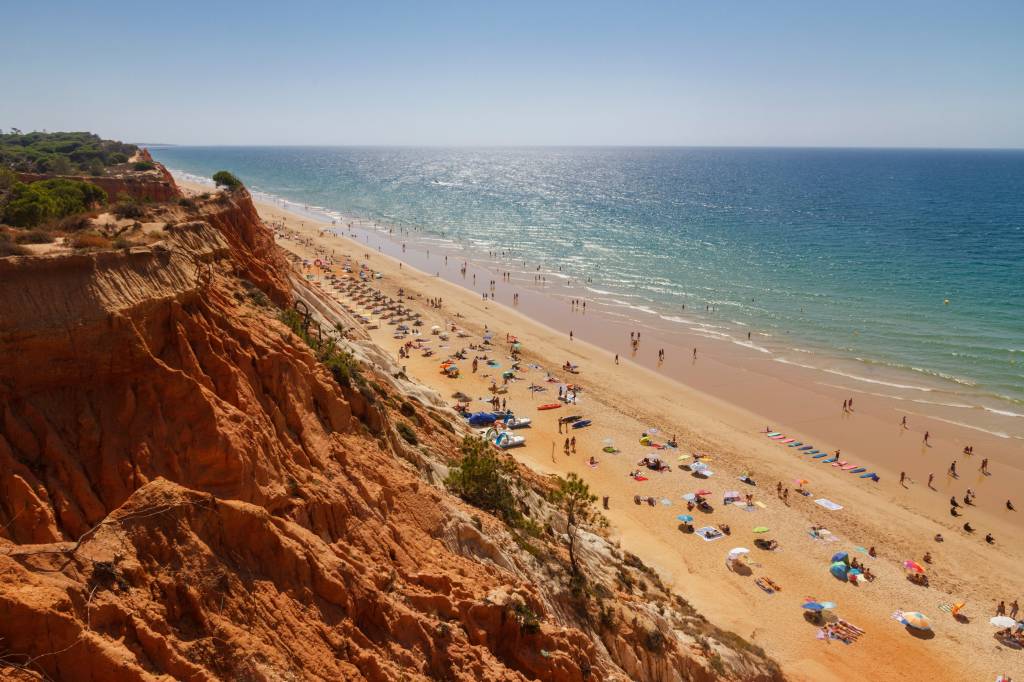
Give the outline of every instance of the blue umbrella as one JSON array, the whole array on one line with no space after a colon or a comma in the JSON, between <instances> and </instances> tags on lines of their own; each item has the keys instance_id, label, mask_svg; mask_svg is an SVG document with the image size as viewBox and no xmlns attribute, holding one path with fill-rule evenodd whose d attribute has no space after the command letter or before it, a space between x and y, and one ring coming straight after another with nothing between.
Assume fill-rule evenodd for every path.
<instances>
[{"instance_id":1,"label":"blue umbrella","mask_svg":"<svg viewBox=\"0 0 1024 682\"><path fill-rule=\"evenodd\" d=\"M841 580L846 580L848 568L846 564L841 561L837 561L832 564L830 568L832 575Z\"/></svg>"},{"instance_id":2,"label":"blue umbrella","mask_svg":"<svg viewBox=\"0 0 1024 682\"><path fill-rule=\"evenodd\" d=\"M686 514L682 514L675 517L680 521L685 523L689 523L693 521L694 517L690 515Z\"/></svg>"},{"instance_id":3,"label":"blue umbrella","mask_svg":"<svg viewBox=\"0 0 1024 682\"><path fill-rule=\"evenodd\" d=\"M832 562L847 562L849 556L846 551L840 551L833 555L831 559Z\"/></svg>"},{"instance_id":4,"label":"blue umbrella","mask_svg":"<svg viewBox=\"0 0 1024 682\"><path fill-rule=\"evenodd\" d=\"M803 604L803 609L811 611L821 611L825 608L822 604L815 602L811 602Z\"/></svg>"}]
</instances>

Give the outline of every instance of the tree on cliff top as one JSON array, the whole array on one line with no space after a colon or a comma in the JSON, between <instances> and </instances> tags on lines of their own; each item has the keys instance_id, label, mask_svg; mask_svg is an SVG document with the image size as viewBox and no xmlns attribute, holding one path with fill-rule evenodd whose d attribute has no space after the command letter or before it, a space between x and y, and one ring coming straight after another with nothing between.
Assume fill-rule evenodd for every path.
<instances>
[{"instance_id":1,"label":"tree on cliff top","mask_svg":"<svg viewBox=\"0 0 1024 682\"><path fill-rule=\"evenodd\" d=\"M593 505L597 501L597 497L591 494L588 485L574 473L570 473L566 479L561 479L558 488L553 495L552 499L566 515L567 534L569 542L568 546L571 566L573 574L579 573L575 550L575 546L579 527L584 524L593 524L597 519L599 514Z\"/></svg>"},{"instance_id":2,"label":"tree on cliff top","mask_svg":"<svg viewBox=\"0 0 1024 682\"><path fill-rule=\"evenodd\" d=\"M242 182L235 176L231 173L225 170L221 170L213 174L212 178L218 187L223 187L231 191L233 191L243 186Z\"/></svg>"}]
</instances>

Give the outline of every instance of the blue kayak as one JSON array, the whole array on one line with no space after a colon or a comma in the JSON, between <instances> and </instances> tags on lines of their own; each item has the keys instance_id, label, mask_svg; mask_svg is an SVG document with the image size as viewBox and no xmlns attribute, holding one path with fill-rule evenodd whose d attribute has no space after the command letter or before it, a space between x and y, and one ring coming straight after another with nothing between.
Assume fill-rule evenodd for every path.
<instances>
[{"instance_id":1,"label":"blue kayak","mask_svg":"<svg viewBox=\"0 0 1024 682\"><path fill-rule=\"evenodd\" d=\"M572 424L572 428L575 429L583 428L591 425L592 421L588 419L584 419L586 420L581 420L577 421Z\"/></svg>"}]
</instances>

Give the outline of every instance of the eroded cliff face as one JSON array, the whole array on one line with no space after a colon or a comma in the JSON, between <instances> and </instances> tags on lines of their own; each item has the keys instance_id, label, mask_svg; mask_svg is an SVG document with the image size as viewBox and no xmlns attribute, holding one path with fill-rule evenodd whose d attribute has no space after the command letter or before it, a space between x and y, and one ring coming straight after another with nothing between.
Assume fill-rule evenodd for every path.
<instances>
[{"instance_id":1,"label":"eroded cliff face","mask_svg":"<svg viewBox=\"0 0 1024 682\"><path fill-rule=\"evenodd\" d=\"M649 574L649 593L629 595L616 586L616 571L643 572L597 535L588 535L582 555L609 610L604 615L573 597L558 539L558 520L539 494L531 493L533 515L550 514L554 532L544 553L527 551L499 521L449 495L439 483L461 436L438 398L405 382L375 349L354 347L366 379L341 386L300 339L279 321L279 306L316 293L292 287L284 260L244 192L208 201L150 246L115 252L0 259L0 669L5 674L66 680L643 680L782 679L758 651L726 646L722 634L668 595ZM399 409L415 424L421 446L412 448L394 434L392 411ZM323 301L317 308L329 325L333 309Z\"/></svg>"}]
</instances>

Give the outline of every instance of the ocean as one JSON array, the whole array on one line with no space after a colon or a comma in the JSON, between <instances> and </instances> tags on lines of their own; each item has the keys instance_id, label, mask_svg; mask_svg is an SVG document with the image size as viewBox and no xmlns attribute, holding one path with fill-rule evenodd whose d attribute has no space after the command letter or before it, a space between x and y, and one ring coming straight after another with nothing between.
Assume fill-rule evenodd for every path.
<instances>
[{"instance_id":1,"label":"ocean","mask_svg":"<svg viewBox=\"0 0 1024 682\"><path fill-rule=\"evenodd\" d=\"M921 401L988 412L1024 422L1024 151L971 150L680 148L161 147L150 151L171 170L207 178L221 168L235 173L250 189L341 222L357 217L400 229L436 249L484 259L494 251L498 267L574 281L583 295L611 314L649 324L681 325L691 332L740 344L779 362L815 367L880 394L927 396Z\"/></svg>"}]
</instances>

